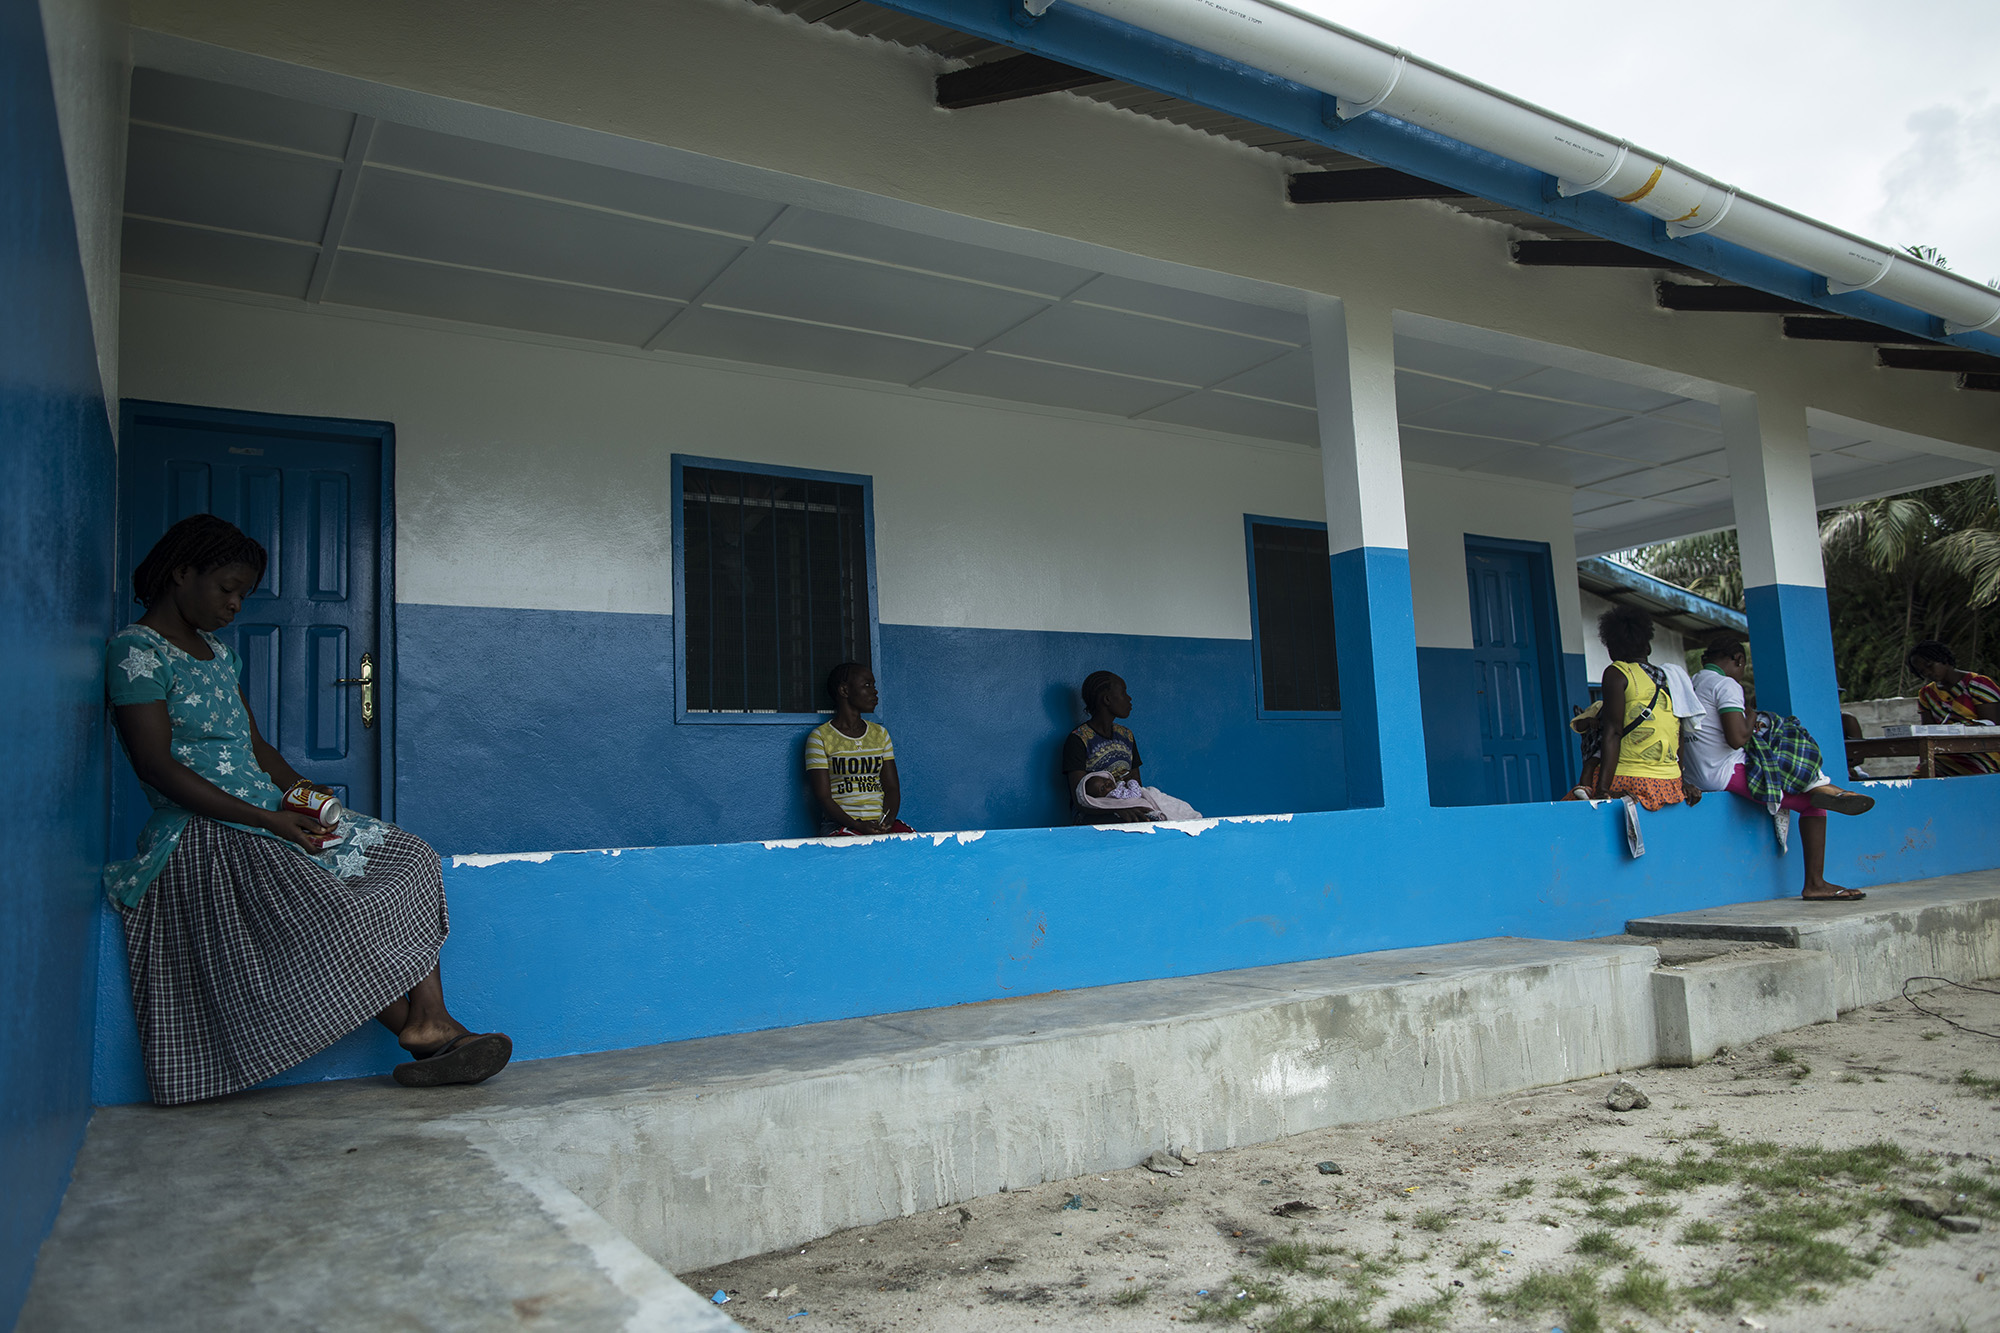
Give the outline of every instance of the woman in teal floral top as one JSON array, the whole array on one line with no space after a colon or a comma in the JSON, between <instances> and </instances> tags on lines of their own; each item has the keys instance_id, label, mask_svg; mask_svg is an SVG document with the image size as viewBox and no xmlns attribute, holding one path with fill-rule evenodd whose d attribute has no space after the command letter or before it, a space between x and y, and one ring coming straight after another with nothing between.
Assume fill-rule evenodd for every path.
<instances>
[{"instance_id":1,"label":"woman in teal floral top","mask_svg":"<svg viewBox=\"0 0 2000 1333\"><path fill-rule=\"evenodd\" d=\"M146 613L106 645L107 690L121 743L153 809L134 859L107 865L104 884L123 917L146 1073L155 1102L172 1105L240 1090L289 1068L375 1016L415 1058L394 1070L398 1081L415 1087L480 1081L505 1067L512 1047L504 1033L473 1034L450 1015L443 998L437 955L448 930L439 859L426 844L392 825L349 812L331 826L283 806L284 793L302 779L259 732L240 688L241 662L214 632L227 626L264 575L267 554L259 544L220 518L198 514L173 526L134 572L134 589Z\"/></svg>"}]
</instances>

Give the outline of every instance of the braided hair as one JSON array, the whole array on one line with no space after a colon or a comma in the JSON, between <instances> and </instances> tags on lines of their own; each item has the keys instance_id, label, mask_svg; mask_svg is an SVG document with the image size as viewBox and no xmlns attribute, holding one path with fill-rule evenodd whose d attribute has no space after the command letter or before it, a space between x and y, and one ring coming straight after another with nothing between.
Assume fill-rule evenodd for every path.
<instances>
[{"instance_id":1,"label":"braided hair","mask_svg":"<svg viewBox=\"0 0 2000 1333\"><path fill-rule=\"evenodd\" d=\"M1101 698L1120 678L1113 672L1106 670L1099 670L1086 677L1082 684L1080 692L1086 711L1094 713Z\"/></svg>"},{"instance_id":2,"label":"braided hair","mask_svg":"<svg viewBox=\"0 0 2000 1333\"><path fill-rule=\"evenodd\" d=\"M852 661L845 661L833 667L827 676L825 684L829 700L838 705L840 699L839 690L850 683L853 678L863 671L868 669L864 664Z\"/></svg>"},{"instance_id":3,"label":"braided hair","mask_svg":"<svg viewBox=\"0 0 2000 1333\"><path fill-rule=\"evenodd\" d=\"M1946 644L1932 639L1916 643L1906 657L1906 665L1913 675L1922 675L1920 664L1930 662L1940 663L1955 669L1957 665L1955 655Z\"/></svg>"},{"instance_id":4,"label":"braided hair","mask_svg":"<svg viewBox=\"0 0 2000 1333\"><path fill-rule=\"evenodd\" d=\"M168 529L133 572L134 599L149 609L169 592L176 572L189 567L198 575L231 564L242 564L253 568L260 583L269 560L263 546L227 521L208 513L186 517Z\"/></svg>"}]
</instances>

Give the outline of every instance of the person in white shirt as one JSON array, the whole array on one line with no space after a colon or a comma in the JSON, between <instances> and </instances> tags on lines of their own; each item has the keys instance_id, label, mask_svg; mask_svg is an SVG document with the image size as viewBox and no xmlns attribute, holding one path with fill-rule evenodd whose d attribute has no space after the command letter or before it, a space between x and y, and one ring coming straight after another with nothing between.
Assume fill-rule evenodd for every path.
<instances>
[{"instance_id":1,"label":"person in white shirt","mask_svg":"<svg viewBox=\"0 0 2000 1333\"><path fill-rule=\"evenodd\" d=\"M1696 703L1683 745L1684 777L1704 792L1728 791L1752 801L1746 775L1744 748L1754 732L1741 681L1748 664L1747 647L1741 639L1726 631L1711 636L1703 654L1703 669L1692 678ZM1801 897L1813 900L1857 900L1866 896L1859 891L1840 887L1825 880L1826 813L1830 810L1853 816L1873 807L1873 797L1839 788L1821 771L1805 791L1785 794L1779 808L1799 813L1806 879Z\"/></svg>"}]
</instances>

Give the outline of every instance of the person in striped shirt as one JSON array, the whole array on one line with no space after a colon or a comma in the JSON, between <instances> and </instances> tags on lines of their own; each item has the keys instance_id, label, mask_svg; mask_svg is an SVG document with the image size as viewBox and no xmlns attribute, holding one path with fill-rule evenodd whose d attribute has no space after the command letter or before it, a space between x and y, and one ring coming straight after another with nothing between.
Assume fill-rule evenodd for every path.
<instances>
[{"instance_id":1,"label":"person in striped shirt","mask_svg":"<svg viewBox=\"0 0 2000 1333\"><path fill-rule=\"evenodd\" d=\"M862 716L878 707L879 695L873 671L864 664L845 662L831 669L826 688L835 708L834 717L811 730L805 742L805 771L820 819L822 836L867 836L915 831L897 817L901 798L893 744L887 728Z\"/></svg>"}]
</instances>

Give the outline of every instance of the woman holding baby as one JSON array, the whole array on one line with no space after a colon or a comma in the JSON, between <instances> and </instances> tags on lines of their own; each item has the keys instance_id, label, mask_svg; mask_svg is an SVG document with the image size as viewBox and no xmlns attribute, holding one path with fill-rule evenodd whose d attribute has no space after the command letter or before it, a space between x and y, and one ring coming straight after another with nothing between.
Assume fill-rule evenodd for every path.
<instances>
[{"instance_id":1,"label":"woman holding baby","mask_svg":"<svg viewBox=\"0 0 2000 1333\"><path fill-rule=\"evenodd\" d=\"M1132 701L1125 681L1113 672L1099 670L1088 675L1080 689L1088 720L1073 730L1063 744L1062 766L1071 800L1073 822L1081 824L1126 823L1201 818L1188 804L1153 788L1144 787L1140 780L1141 757L1134 734L1120 722L1131 715Z\"/></svg>"}]
</instances>

